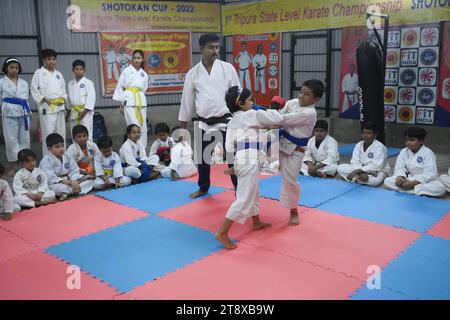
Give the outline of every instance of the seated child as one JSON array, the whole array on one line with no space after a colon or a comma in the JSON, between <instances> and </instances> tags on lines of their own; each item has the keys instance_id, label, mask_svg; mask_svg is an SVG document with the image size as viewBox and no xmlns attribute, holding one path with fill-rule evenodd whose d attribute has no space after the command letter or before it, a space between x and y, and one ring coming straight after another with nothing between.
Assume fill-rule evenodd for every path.
<instances>
[{"instance_id":1,"label":"seated child","mask_svg":"<svg viewBox=\"0 0 450 320\"><path fill-rule=\"evenodd\" d=\"M169 166L161 171L161 175L164 177L170 177L174 180L190 177L197 174L197 168L194 163L193 158L193 151L190 145L187 141L183 141L183 137L181 135L180 137L173 147L171 149L170 154L171 160ZM173 133L177 131L177 128L174 128Z\"/></svg>"},{"instance_id":2,"label":"seated child","mask_svg":"<svg viewBox=\"0 0 450 320\"><path fill-rule=\"evenodd\" d=\"M93 176L89 175L82 175L74 159L65 153L64 140L62 136L56 133L52 133L46 137L46 143L49 153L41 161L39 167L46 174L48 179L49 189L54 191L61 201L66 199L69 195L86 194L93 189Z\"/></svg>"},{"instance_id":3,"label":"seated child","mask_svg":"<svg viewBox=\"0 0 450 320\"><path fill-rule=\"evenodd\" d=\"M158 163L159 159L156 157L147 158L145 147L140 141L141 133L139 126L131 124L127 127L123 145L119 151L122 165L125 169L124 170L125 175L140 182L144 182L158 177L160 173L153 169Z\"/></svg>"},{"instance_id":4,"label":"seated child","mask_svg":"<svg viewBox=\"0 0 450 320\"><path fill-rule=\"evenodd\" d=\"M253 104L251 92L247 89L240 90L238 86L234 86L229 89L225 97L228 109L234 115L227 126L227 138L225 144L225 149L231 151L235 150L234 165L234 172L236 173L238 180L236 195L236 199L230 207L220 229L215 235L216 239L220 241L227 249L233 249L237 247L230 239L228 235L230 229L234 222L242 224L251 216L253 220L253 229L257 230L271 225L261 221L259 215L259 206L258 179L260 170L259 159L259 129L281 124L283 117L275 110L257 110L252 109Z\"/></svg>"},{"instance_id":5,"label":"seated child","mask_svg":"<svg viewBox=\"0 0 450 320\"><path fill-rule=\"evenodd\" d=\"M20 206L23 207L31 208L46 204L55 202L55 192L49 189L47 176L41 169L36 166L36 155L31 149L24 149L18 152L18 162L24 167L18 171L15 176L13 182L13 188L15 193L14 202Z\"/></svg>"},{"instance_id":6,"label":"seated child","mask_svg":"<svg viewBox=\"0 0 450 320\"><path fill-rule=\"evenodd\" d=\"M123 175L123 171L122 166L119 155L113 151L112 152L113 143L111 138L107 136L103 136L97 140L97 145L100 151L94 158L94 165L97 178L94 181L94 185L95 189L104 189L114 185L116 189L117 188L122 187L130 185L131 181L129 177Z\"/></svg>"},{"instance_id":7,"label":"seated child","mask_svg":"<svg viewBox=\"0 0 450 320\"><path fill-rule=\"evenodd\" d=\"M171 151L171 148L176 144L171 136L170 138L170 130L169 126L165 123L158 123L155 127L155 134L157 135L157 139L153 143L149 153L149 157L157 156L160 162L163 162L165 166L169 166L171 159L170 155Z\"/></svg>"},{"instance_id":8,"label":"seated child","mask_svg":"<svg viewBox=\"0 0 450 320\"><path fill-rule=\"evenodd\" d=\"M20 211L20 206L14 203L13 196L11 190L7 181L1 179L5 172L5 168L0 163L0 220L10 220L12 217L12 213Z\"/></svg>"},{"instance_id":9,"label":"seated child","mask_svg":"<svg viewBox=\"0 0 450 320\"><path fill-rule=\"evenodd\" d=\"M88 140L89 136L88 130L85 126L81 125L75 125L72 130L72 136L74 140L73 144L70 145L67 150L66 153L74 159L77 163L79 167L81 174L86 175L94 175L94 166L93 164L94 158L99 152L97 145L93 142Z\"/></svg>"},{"instance_id":10,"label":"seated child","mask_svg":"<svg viewBox=\"0 0 450 320\"><path fill-rule=\"evenodd\" d=\"M307 176L314 176L322 178L326 178L328 175L332 177L336 175L339 158L338 145L337 141L335 139L328 135L328 123L324 120L318 120L314 127L314 136L308 140L307 147L301 170L301 173Z\"/></svg>"},{"instance_id":11,"label":"seated child","mask_svg":"<svg viewBox=\"0 0 450 320\"><path fill-rule=\"evenodd\" d=\"M387 189L419 195L425 195L435 197L439 197L445 195L445 188L443 184L438 181L438 174L435 154L423 144L426 136L426 130L420 127L412 126L405 132L406 140L406 148L402 149L396 161L393 177L385 178L384 185Z\"/></svg>"},{"instance_id":12,"label":"seated child","mask_svg":"<svg viewBox=\"0 0 450 320\"><path fill-rule=\"evenodd\" d=\"M387 149L382 143L376 140L377 130L375 124L371 122L367 122L362 125L362 141L358 142L354 148L350 164L342 164L338 166L338 172L341 177L350 182L355 182L371 186L377 186L381 185L386 177L389 173L390 167L387 161Z\"/></svg>"},{"instance_id":13,"label":"seated child","mask_svg":"<svg viewBox=\"0 0 450 320\"><path fill-rule=\"evenodd\" d=\"M443 184L446 189L447 193L450 193L450 168L449 166L448 173L449 174L443 174L439 177L439 181Z\"/></svg>"}]
</instances>

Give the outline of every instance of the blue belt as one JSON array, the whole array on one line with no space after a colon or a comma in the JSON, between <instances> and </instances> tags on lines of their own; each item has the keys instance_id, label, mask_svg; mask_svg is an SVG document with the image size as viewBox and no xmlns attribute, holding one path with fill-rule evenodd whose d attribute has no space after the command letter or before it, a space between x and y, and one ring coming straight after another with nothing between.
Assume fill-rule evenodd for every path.
<instances>
[{"instance_id":1,"label":"blue belt","mask_svg":"<svg viewBox=\"0 0 450 320\"><path fill-rule=\"evenodd\" d=\"M263 148L263 143L257 142L239 142L237 145L237 151L248 149L254 149L259 150Z\"/></svg>"},{"instance_id":2,"label":"blue belt","mask_svg":"<svg viewBox=\"0 0 450 320\"><path fill-rule=\"evenodd\" d=\"M31 112L30 108L27 101L25 99L13 98L4 98L3 101L7 103L14 104L22 106L24 113L24 126L26 131L30 130L29 129L28 117Z\"/></svg>"},{"instance_id":3,"label":"blue belt","mask_svg":"<svg viewBox=\"0 0 450 320\"><path fill-rule=\"evenodd\" d=\"M302 147L307 145L309 138L299 138L295 137L290 134L285 130L284 129L280 129L279 131L279 135L280 137L284 137L288 140L294 144L298 146L302 146Z\"/></svg>"},{"instance_id":4,"label":"blue belt","mask_svg":"<svg viewBox=\"0 0 450 320\"><path fill-rule=\"evenodd\" d=\"M253 105L252 109L257 110L262 110L266 111L267 110L263 107L259 105Z\"/></svg>"}]
</instances>

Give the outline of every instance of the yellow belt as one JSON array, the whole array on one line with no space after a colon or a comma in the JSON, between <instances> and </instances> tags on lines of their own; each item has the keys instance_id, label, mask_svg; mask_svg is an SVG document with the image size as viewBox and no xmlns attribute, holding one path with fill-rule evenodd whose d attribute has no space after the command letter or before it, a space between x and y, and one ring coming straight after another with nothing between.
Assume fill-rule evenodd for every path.
<instances>
[{"instance_id":1,"label":"yellow belt","mask_svg":"<svg viewBox=\"0 0 450 320\"><path fill-rule=\"evenodd\" d=\"M141 92L139 88L128 88L124 90L127 91L129 91L133 93L134 102L135 106L135 115L141 126L143 125L143 117L141 113L142 106L142 102L141 98L140 93Z\"/></svg>"},{"instance_id":2,"label":"yellow belt","mask_svg":"<svg viewBox=\"0 0 450 320\"><path fill-rule=\"evenodd\" d=\"M85 107L85 104L80 105L72 106L72 110L74 110L77 114L76 120L78 125L80 124L80 120L79 113L83 111Z\"/></svg>"},{"instance_id":3,"label":"yellow belt","mask_svg":"<svg viewBox=\"0 0 450 320\"><path fill-rule=\"evenodd\" d=\"M65 99L61 97L60 98L50 99L50 109L52 113L54 112L57 105L61 105L65 104Z\"/></svg>"},{"instance_id":4,"label":"yellow belt","mask_svg":"<svg viewBox=\"0 0 450 320\"><path fill-rule=\"evenodd\" d=\"M113 169L105 169L103 170L105 174L106 175L113 175Z\"/></svg>"}]
</instances>

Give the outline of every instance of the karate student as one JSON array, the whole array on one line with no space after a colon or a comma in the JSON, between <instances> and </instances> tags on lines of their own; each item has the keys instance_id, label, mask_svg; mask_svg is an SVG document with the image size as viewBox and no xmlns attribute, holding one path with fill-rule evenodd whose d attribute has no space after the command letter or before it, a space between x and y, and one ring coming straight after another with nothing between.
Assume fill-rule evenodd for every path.
<instances>
[{"instance_id":1,"label":"karate student","mask_svg":"<svg viewBox=\"0 0 450 320\"><path fill-rule=\"evenodd\" d=\"M253 58L254 73L255 83L255 91L261 91L261 94L265 94L266 92L265 74L265 70L267 62L267 58L265 54L263 52L263 45L261 44L257 46L257 53Z\"/></svg>"},{"instance_id":2,"label":"karate student","mask_svg":"<svg viewBox=\"0 0 450 320\"><path fill-rule=\"evenodd\" d=\"M338 172L341 177L350 182L355 182L371 186L378 186L382 184L385 178L389 175L390 167L387 161L387 149L382 143L376 140L377 130L376 125L372 122L367 122L362 125L362 140L356 144L352 154L350 164L342 164L338 166Z\"/></svg>"},{"instance_id":3,"label":"karate student","mask_svg":"<svg viewBox=\"0 0 450 320\"><path fill-rule=\"evenodd\" d=\"M22 167L16 174L13 181L13 188L15 193L14 202L21 207L31 208L55 202L55 192L49 189L47 176L41 169L36 166L36 155L31 149L23 149L18 154L18 160Z\"/></svg>"},{"instance_id":4,"label":"karate student","mask_svg":"<svg viewBox=\"0 0 450 320\"><path fill-rule=\"evenodd\" d=\"M13 212L16 212L20 211L20 206L14 203L13 196L11 190L7 181L1 179L5 172L5 168L0 163L0 220L11 220Z\"/></svg>"},{"instance_id":5,"label":"karate student","mask_svg":"<svg viewBox=\"0 0 450 320\"><path fill-rule=\"evenodd\" d=\"M344 77L342 81L342 91L344 94L342 112L344 112L359 102L358 91L359 84L358 80L358 76L355 72L355 64L350 64L349 68L349 72Z\"/></svg>"},{"instance_id":6,"label":"karate student","mask_svg":"<svg viewBox=\"0 0 450 320\"><path fill-rule=\"evenodd\" d=\"M338 145L337 141L335 139L328 135L328 123L324 120L318 120L314 127L314 136L309 139L303 161L301 172L306 176L314 176L322 178L326 178L327 176L332 177L336 175L339 158Z\"/></svg>"},{"instance_id":7,"label":"karate student","mask_svg":"<svg viewBox=\"0 0 450 320\"><path fill-rule=\"evenodd\" d=\"M129 61L132 60L132 56L126 53L126 49L123 47L122 47L119 49L118 60L121 66L121 72L123 72L123 70L129 66Z\"/></svg>"},{"instance_id":8,"label":"karate student","mask_svg":"<svg viewBox=\"0 0 450 320\"><path fill-rule=\"evenodd\" d=\"M157 139L153 143L150 149L149 157L156 156L159 158L159 161L163 161L166 166L170 164L170 158L171 148L176 144L171 136L170 138L170 127L165 123L158 123L155 127L155 132Z\"/></svg>"},{"instance_id":9,"label":"karate student","mask_svg":"<svg viewBox=\"0 0 450 320\"><path fill-rule=\"evenodd\" d=\"M155 155L147 159L145 148L140 139L141 133L140 127L134 124L130 124L126 129L126 133L124 137L124 142L119 151L121 162L123 166L125 175L140 182L144 182L159 176L159 172L153 169L159 162L159 158Z\"/></svg>"},{"instance_id":10,"label":"karate student","mask_svg":"<svg viewBox=\"0 0 450 320\"><path fill-rule=\"evenodd\" d=\"M148 73L143 69L144 61L144 53L140 50L135 50L133 53L132 64L125 69L121 74L113 96L113 100L120 101L120 112L125 115L126 125L134 124L139 126L142 134L140 139L144 147L147 148L147 126L146 122L147 116L147 103L145 94L148 87Z\"/></svg>"},{"instance_id":11,"label":"karate student","mask_svg":"<svg viewBox=\"0 0 450 320\"><path fill-rule=\"evenodd\" d=\"M81 174L86 175L94 175L94 158L99 152L97 145L93 142L88 140L88 131L86 127L82 125L75 125L72 130L72 135L74 142L69 147L66 152L69 156L73 158L77 164L79 168Z\"/></svg>"},{"instance_id":12,"label":"karate student","mask_svg":"<svg viewBox=\"0 0 450 320\"><path fill-rule=\"evenodd\" d=\"M449 166L448 174L443 174L439 177L439 181L443 184L446 189L447 193L450 193L450 168Z\"/></svg>"},{"instance_id":13,"label":"karate student","mask_svg":"<svg viewBox=\"0 0 450 320\"><path fill-rule=\"evenodd\" d=\"M111 138L107 136L102 136L97 142L98 147L100 151L95 157L94 160L95 170L97 178L94 181L94 185L95 189L103 189L107 188L111 186L115 186L115 188L124 187L130 185L131 179L123 174L122 164L119 156L116 152L112 151L113 143Z\"/></svg>"},{"instance_id":14,"label":"karate student","mask_svg":"<svg viewBox=\"0 0 450 320\"><path fill-rule=\"evenodd\" d=\"M19 151L30 147L30 134L29 132L31 111L28 103L29 93L29 88L27 82L18 76L22 71L21 65L18 59L11 57L5 60L3 64L2 71L5 75L0 81L0 102L2 118L2 124L6 150L6 156L9 163L7 175L13 177L15 169L14 166L17 161L17 155Z\"/></svg>"},{"instance_id":15,"label":"karate student","mask_svg":"<svg viewBox=\"0 0 450 320\"><path fill-rule=\"evenodd\" d=\"M283 109L278 111L285 116L280 133L279 157L280 161L280 169L282 176L282 184L280 196L280 202L281 206L290 210L290 215L289 224L294 226L299 224L299 220L297 207L300 196L300 185L297 178L300 172L307 142L312 133L316 120L317 115L315 105L322 97L324 90L324 84L319 80L312 79L304 82L299 93L298 99L294 99L287 101Z\"/></svg>"},{"instance_id":16,"label":"karate student","mask_svg":"<svg viewBox=\"0 0 450 320\"><path fill-rule=\"evenodd\" d=\"M236 248L236 244L231 241L228 234L230 229L234 222L242 224L250 217L252 217L254 231L271 225L261 221L259 215L259 202L258 179L260 171L259 156L259 151L260 145L258 140L260 136L259 129L281 124L283 117L275 110L254 110L251 92L247 89L240 90L237 86L229 89L226 95L226 102L229 109L233 116L227 126L227 132L226 149L231 151L235 150L234 165L233 169L237 176L238 180L238 184L236 194L236 199L231 205L219 230L215 235L216 239L222 243L228 249L232 249Z\"/></svg>"},{"instance_id":17,"label":"karate student","mask_svg":"<svg viewBox=\"0 0 450 320\"><path fill-rule=\"evenodd\" d=\"M60 201L65 200L69 195L76 194L86 194L93 189L93 176L80 174L79 168L75 160L65 152L63 137L56 133L52 133L46 137L46 143L49 153L41 161L39 167L47 175L48 179L49 189L54 191L59 198Z\"/></svg>"},{"instance_id":18,"label":"karate student","mask_svg":"<svg viewBox=\"0 0 450 320\"><path fill-rule=\"evenodd\" d=\"M70 114L70 126L72 130L75 125L82 125L86 127L88 131L89 139L91 142L93 139L92 135L93 129L93 117L96 98L96 94L93 82L85 77L85 62L81 60L75 60L72 64L73 71L76 79L71 80L68 85L69 104Z\"/></svg>"},{"instance_id":19,"label":"karate student","mask_svg":"<svg viewBox=\"0 0 450 320\"><path fill-rule=\"evenodd\" d=\"M235 59L235 62L239 64L239 78L241 86L247 88L247 89L251 89L251 85L249 67L252 62L253 62L253 58L251 54L247 51L247 43L242 41L241 46L241 50ZM245 82L245 87L244 84L244 80Z\"/></svg>"},{"instance_id":20,"label":"karate student","mask_svg":"<svg viewBox=\"0 0 450 320\"><path fill-rule=\"evenodd\" d=\"M103 57L106 61L107 65L107 79L110 80L112 79L112 73L113 71L115 81L118 81L119 77L119 74L117 66L118 57L111 44L109 44L106 52L103 56Z\"/></svg>"},{"instance_id":21,"label":"karate student","mask_svg":"<svg viewBox=\"0 0 450 320\"><path fill-rule=\"evenodd\" d=\"M57 59L57 55L55 51L51 49L44 49L41 54L43 61L43 65L40 69L36 70L33 76L30 89L32 96L38 107L40 119L40 124L42 132L42 141L45 141L47 136L52 133L58 133L65 140L66 135L65 114L65 105L67 100L66 85L63 77L61 73L55 69ZM42 143L43 156L49 153L44 143Z\"/></svg>"},{"instance_id":22,"label":"karate student","mask_svg":"<svg viewBox=\"0 0 450 320\"><path fill-rule=\"evenodd\" d=\"M423 195L435 197L442 197L445 193L445 188L443 184L438 181L438 174L435 154L423 144L427 133L424 128L412 126L405 132L406 140L405 144L406 148L402 149L396 161L393 176L385 179L384 184L387 189L419 195Z\"/></svg>"}]
</instances>

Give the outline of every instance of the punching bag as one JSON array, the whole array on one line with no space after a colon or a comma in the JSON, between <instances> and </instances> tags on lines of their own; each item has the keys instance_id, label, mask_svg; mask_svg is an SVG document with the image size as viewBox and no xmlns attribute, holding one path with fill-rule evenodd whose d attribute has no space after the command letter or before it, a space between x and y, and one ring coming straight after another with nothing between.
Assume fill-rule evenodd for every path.
<instances>
[{"instance_id":1,"label":"punching bag","mask_svg":"<svg viewBox=\"0 0 450 320\"><path fill-rule=\"evenodd\" d=\"M360 44L356 52L359 85L361 89L360 104L361 124L364 122L370 121L376 124L378 131L377 139L384 144L385 142L384 119L384 95L385 69L383 61L383 53L382 49L377 43L366 40Z\"/></svg>"}]
</instances>

